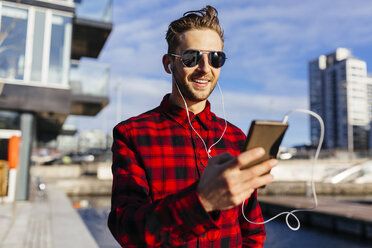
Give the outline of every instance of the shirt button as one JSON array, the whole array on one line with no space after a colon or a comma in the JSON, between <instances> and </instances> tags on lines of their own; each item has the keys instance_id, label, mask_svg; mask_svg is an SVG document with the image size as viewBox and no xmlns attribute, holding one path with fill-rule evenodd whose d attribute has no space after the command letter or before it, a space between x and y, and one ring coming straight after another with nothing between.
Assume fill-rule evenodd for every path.
<instances>
[{"instance_id":1,"label":"shirt button","mask_svg":"<svg viewBox=\"0 0 372 248\"><path fill-rule=\"evenodd\" d=\"M203 167L204 167L203 163L201 162L200 161L200 166Z\"/></svg>"}]
</instances>

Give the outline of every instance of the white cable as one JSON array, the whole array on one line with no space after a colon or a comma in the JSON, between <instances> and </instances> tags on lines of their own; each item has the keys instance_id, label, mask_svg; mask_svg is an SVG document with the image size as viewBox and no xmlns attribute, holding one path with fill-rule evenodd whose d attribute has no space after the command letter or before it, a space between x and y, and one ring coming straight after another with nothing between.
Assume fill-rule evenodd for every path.
<instances>
[{"instance_id":1,"label":"white cable","mask_svg":"<svg viewBox=\"0 0 372 248\"><path fill-rule=\"evenodd\" d=\"M222 139L225 133L227 128L227 124L225 111L224 104L224 100L223 96L222 91L218 83L217 81L217 83L220 93L222 101L223 112L225 124L225 127L222 134L219 139L208 148L205 142L201 136L194 128L190 120L189 112L187 104L180 90L177 82L174 76L173 77L175 81L175 84L183 100L185 107L188 119L189 124L194 132L196 133L201 140L203 144L207 154L207 155L209 159L213 156L210 155L211 149L214 146Z\"/></svg>"},{"instance_id":2,"label":"white cable","mask_svg":"<svg viewBox=\"0 0 372 248\"><path fill-rule=\"evenodd\" d=\"M225 125L224 131L223 132L219 139L213 144L210 147L208 151L210 152L210 149L218 143L223 137L226 131L227 127L227 123L225 111L224 100L223 94L219 84L217 80L217 86L218 86L221 98L222 107L224 119Z\"/></svg>"},{"instance_id":3,"label":"white cable","mask_svg":"<svg viewBox=\"0 0 372 248\"><path fill-rule=\"evenodd\" d=\"M318 205L318 201L315 188L314 177L314 167L317 162L324 138L324 123L322 119L319 115L312 111L304 109L296 109L286 113L284 117L282 123L286 123L290 114L294 112L300 112L309 114L315 117L319 121L321 133L320 134L318 146L315 154L314 157L312 165L311 180L312 191L314 202L314 206L310 208L293 210L280 213L273 217L268 220L261 222L255 222L251 221L245 216L244 209L244 205L245 201L243 201L242 206L242 214L246 221L252 224L265 224L273 220L282 215L286 214L286 223L289 228L294 231L295 231L299 230L300 226L300 222L296 215L294 213L298 212L309 211L316 209ZM289 218L290 216L294 217L297 223L297 227L293 227L289 222Z\"/></svg>"}]
</instances>

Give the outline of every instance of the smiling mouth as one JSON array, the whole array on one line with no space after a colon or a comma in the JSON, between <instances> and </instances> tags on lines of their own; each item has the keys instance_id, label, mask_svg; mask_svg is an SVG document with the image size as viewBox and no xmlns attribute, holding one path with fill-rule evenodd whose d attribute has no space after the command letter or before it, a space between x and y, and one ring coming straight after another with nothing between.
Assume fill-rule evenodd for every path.
<instances>
[{"instance_id":1,"label":"smiling mouth","mask_svg":"<svg viewBox=\"0 0 372 248\"><path fill-rule=\"evenodd\" d=\"M193 84L198 87L204 87L208 85L209 81L210 80L194 79L196 80L192 80Z\"/></svg>"}]
</instances>

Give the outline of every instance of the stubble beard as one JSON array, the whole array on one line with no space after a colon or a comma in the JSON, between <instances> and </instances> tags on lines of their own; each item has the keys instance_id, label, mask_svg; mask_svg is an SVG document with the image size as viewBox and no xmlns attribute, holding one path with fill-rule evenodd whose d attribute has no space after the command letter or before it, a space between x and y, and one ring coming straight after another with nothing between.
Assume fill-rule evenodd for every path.
<instances>
[{"instance_id":1,"label":"stubble beard","mask_svg":"<svg viewBox=\"0 0 372 248\"><path fill-rule=\"evenodd\" d=\"M216 82L210 82L210 84L214 84L210 90L208 91L210 92L205 92L202 94L197 94L197 92L194 92L192 88L191 84L187 84L184 80L177 79L175 76L175 81L179 88L184 98L190 101L194 102L198 102L206 100L211 94L215 88L217 84Z\"/></svg>"}]
</instances>

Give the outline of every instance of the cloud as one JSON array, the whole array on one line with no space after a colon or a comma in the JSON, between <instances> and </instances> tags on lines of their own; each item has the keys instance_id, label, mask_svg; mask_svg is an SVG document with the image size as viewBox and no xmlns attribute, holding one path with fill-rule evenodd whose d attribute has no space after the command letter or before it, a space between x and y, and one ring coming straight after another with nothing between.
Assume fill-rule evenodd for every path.
<instances>
[{"instance_id":1,"label":"cloud","mask_svg":"<svg viewBox=\"0 0 372 248\"><path fill-rule=\"evenodd\" d=\"M286 93L281 91L277 78L284 78L280 81L294 82L293 87L298 81L306 79L307 73L307 61L322 54L330 52L339 46L351 47L372 42L372 13L370 5L369 1L359 1L355 2L345 1L338 1L336 5L327 1L311 1L306 2L296 1L265 1L264 4L251 3L236 5L232 5L221 11L221 23L225 28L226 38L225 47L229 54L230 71L235 68L234 74L253 83L262 85L262 90L274 89L279 94ZM303 93L307 88L305 83L296 87L294 92Z\"/></svg>"},{"instance_id":2,"label":"cloud","mask_svg":"<svg viewBox=\"0 0 372 248\"><path fill-rule=\"evenodd\" d=\"M112 80L111 89L110 104L96 117L96 121L92 122L90 117L79 117L79 129L99 129L104 127L109 133L113 126L117 124L118 119L123 120L140 114L154 108L160 104L163 96L171 91L170 81L151 78L131 77L117 77ZM274 120L282 120L284 114L293 108L293 106L307 108L307 98L303 96L292 97L261 94L260 95L226 90L222 89L226 115L226 119L240 128L245 132L253 119ZM290 145L301 143L307 143L306 118L298 119L297 124L302 133L290 136L286 143ZM218 116L223 117L223 111L221 97L217 86L210 98L212 105L212 109ZM121 93L121 112L119 117L117 111L119 106L117 101L118 97L117 91L120 89Z\"/></svg>"},{"instance_id":3,"label":"cloud","mask_svg":"<svg viewBox=\"0 0 372 248\"><path fill-rule=\"evenodd\" d=\"M282 121L286 113L295 109L308 109L308 99L306 95L290 96L292 95L280 96L273 94L254 94L250 93L224 90L222 88L227 121L228 120L244 131L247 131L252 120L267 120ZM289 119L290 127L283 142L284 146L293 146L293 145L309 143L309 128L308 130L309 117L302 114L292 113ZM218 116L223 117L222 101L217 87L211 96L210 100L212 104L212 109Z\"/></svg>"},{"instance_id":4,"label":"cloud","mask_svg":"<svg viewBox=\"0 0 372 248\"><path fill-rule=\"evenodd\" d=\"M225 31L225 49L228 59L222 70L220 81L224 92L227 118L245 131L251 120L256 118L281 119L284 113L294 107L308 108L308 90L307 67L308 61L320 55L334 51L339 46L357 50L362 47L368 47L372 40L372 14L370 0L338 0L336 5L334 1L256 0L245 1L237 0L226 1L217 0L207 2L218 9L221 23ZM158 105L163 95L170 90L169 79L161 66L161 58L167 47L164 37L169 22L179 17L187 10L200 8L206 5L207 1L198 1L138 0L136 1L114 1L114 29L101 55L100 60L111 65L112 76L111 85L111 103L103 112L98 119L102 120L101 116L105 113L114 124L116 120L116 102L115 85L120 81L123 86L123 118L138 114ZM301 115L294 115L292 129L287 133L294 132L291 142L305 143L308 139L308 118ZM211 97L215 111L221 116L223 111L217 90ZM354 55L366 61L371 60L368 53Z\"/></svg>"},{"instance_id":5,"label":"cloud","mask_svg":"<svg viewBox=\"0 0 372 248\"><path fill-rule=\"evenodd\" d=\"M121 121L140 114L154 108L159 105L162 98L166 93L170 92L170 82L163 80L138 77L127 77L121 76L111 78L110 91L110 102L96 117L76 117L76 124L79 130L88 129L102 129L109 133L116 124ZM120 103L117 101L119 96L121 99Z\"/></svg>"},{"instance_id":6,"label":"cloud","mask_svg":"<svg viewBox=\"0 0 372 248\"><path fill-rule=\"evenodd\" d=\"M220 1L214 1L210 3L218 8L221 20L226 36L225 49L228 55L228 62L224 73L228 79L238 77L244 79L259 90L271 90L281 94L285 94L281 87L283 82L290 86L293 92L303 93L307 88L307 84L297 84L307 79L307 61L323 53L331 52L338 46L352 47L358 44L367 44L372 41L372 16L368 1L360 1L353 2L342 0L336 4L326 1L302 1L284 0L282 1L251 1L247 2L235 1L227 3ZM132 75L140 74L151 76L161 76L163 72L160 63L162 55L166 50L166 44L164 38L165 32L170 21L181 16L184 11L199 8L205 5L206 1L169 2L165 1L152 2L147 0L123 2L114 6L116 22L109 47L102 56L107 61L112 60L117 62L112 65L113 73Z\"/></svg>"},{"instance_id":7,"label":"cloud","mask_svg":"<svg viewBox=\"0 0 372 248\"><path fill-rule=\"evenodd\" d=\"M125 23L121 23L116 26L112 35L109 46L102 55L102 61L104 61L111 64L113 74L121 75L129 75L134 76L138 74L147 75L158 75L161 70L161 59L166 50L163 38L159 34L164 33L165 27L158 25L150 19L138 19Z\"/></svg>"},{"instance_id":8,"label":"cloud","mask_svg":"<svg viewBox=\"0 0 372 248\"><path fill-rule=\"evenodd\" d=\"M121 99L122 111L121 115L121 119L126 119L130 117L134 116L154 108L159 105L162 98L165 94L170 92L171 85L169 81L148 78L134 77L120 77L115 79L116 85L120 86L120 91L122 92ZM114 104L117 104L117 95L112 97ZM118 90L115 86L116 92Z\"/></svg>"}]
</instances>

